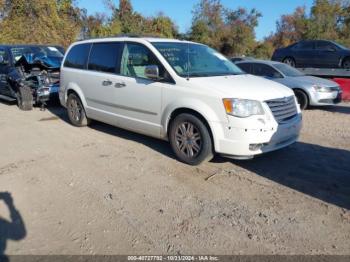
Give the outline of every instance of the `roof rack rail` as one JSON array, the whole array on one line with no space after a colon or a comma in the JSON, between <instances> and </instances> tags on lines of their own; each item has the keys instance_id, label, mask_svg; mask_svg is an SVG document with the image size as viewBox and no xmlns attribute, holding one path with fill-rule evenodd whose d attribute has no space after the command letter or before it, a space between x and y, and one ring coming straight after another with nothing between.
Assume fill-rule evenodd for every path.
<instances>
[{"instance_id":1,"label":"roof rack rail","mask_svg":"<svg viewBox=\"0 0 350 262\"><path fill-rule=\"evenodd\" d=\"M144 38L142 37L146 38L148 37L149 38L160 38L162 37L158 35L146 34L138 34L129 33L125 34L120 34L113 36L116 37L123 37L138 38Z\"/></svg>"},{"instance_id":2,"label":"roof rack rail","mask_svg":"<svg viewBox=\"0 0 350 262\"><path fill-rule=\"evenodd\" d=\"M104 37L94 37L78 39L77 41L81 41L97 39L106 38L161 38L160 36L148 34L141 35L137 34L118 34L116 35Z\"/></svg>"}]
</instances>

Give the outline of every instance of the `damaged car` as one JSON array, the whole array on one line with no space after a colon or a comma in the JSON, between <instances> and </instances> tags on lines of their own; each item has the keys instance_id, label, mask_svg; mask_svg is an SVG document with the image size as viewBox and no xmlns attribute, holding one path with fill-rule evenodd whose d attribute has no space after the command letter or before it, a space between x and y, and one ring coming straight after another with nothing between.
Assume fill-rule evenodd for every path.
<instances>
[{"instance_id":1,"label":"damaged car","mask_svg":"<svg viewBox=\"0 0 350 262\"><path fill-rule=\"evenodd\" d=\"M22 110L28 111L32 109L34 104L44 107L47 102L54 97L58 97L60 73L60 66L64 56L60 50L55 46L27 45L0 45L0 99L5 100L10 102L17 101L18 107Z\"/></svg>"}]
</instances>

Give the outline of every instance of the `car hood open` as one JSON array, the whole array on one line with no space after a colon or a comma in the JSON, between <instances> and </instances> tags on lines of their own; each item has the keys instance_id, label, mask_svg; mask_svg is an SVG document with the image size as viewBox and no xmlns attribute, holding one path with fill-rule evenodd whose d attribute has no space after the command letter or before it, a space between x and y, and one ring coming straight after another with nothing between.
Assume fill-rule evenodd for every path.
<instances>
[{"instance_id":1,"label":"car hood open","mask_svg":"<svg viewBox=\"0 0 350 262\"><path fill-rule=\"evenodd\" d=\"M249 99L253 100L264 101L279 98L292 96L294 95L293 91L289 88L285 86L275 82L268 80L264 78L246 74L242 75L222 76L213 77L190 78L191 84L195 85L198 88L204 88L208 90L208 92L220 94L222 97L231 98Z\"/></svg>"}]
</instances>

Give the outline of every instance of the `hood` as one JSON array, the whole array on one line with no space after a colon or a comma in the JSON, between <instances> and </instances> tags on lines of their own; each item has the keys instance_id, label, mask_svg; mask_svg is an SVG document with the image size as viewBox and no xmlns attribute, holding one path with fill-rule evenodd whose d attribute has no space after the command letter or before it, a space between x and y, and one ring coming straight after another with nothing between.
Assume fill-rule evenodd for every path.
<instances>
[{"instance_id":1,"label":"hood","mask_svg":"<svg viewBox=\"0 0 350 262\"><path fill-rule=\"evenodd\" d=\"M22 65L23 66L28 70L37 66L39 66L43 67L47 69L59 69L62 62L63 58L59 57L43 56L34 57L32 54L25 54L16 62L16 66Z\"/></svg>"},{"instance_id":2,"label":"hood","mask_svg":"<svg viewBox=\"0 0 350 262\"><path fill-rule=\"evenodd\" d=\"M262 101L279 98L286 97L294 95L293 91L289 88L285 86L275 82L268 80L264 78L246 74L243 75L242 75L210 77L192 78L189 80L191 84L196 86L198 88L205 88L208 92L217 93L224 98L233 98L248 99Z\"/></svg>"},{"instance_id":3,"label":"hood","mask_svg":"<svg viewBox=\"0 0 350 262\"><path fill-rule=\"evenodd\" d=\"M292 88L299 87L309 87L314 85L318 85L324 87L334 87L339 85L336 82L329 80L321 78L310 76L300 76L298 77L288 77L281 79L275 80L277 81Z\"/></svg>"}]
</instances>

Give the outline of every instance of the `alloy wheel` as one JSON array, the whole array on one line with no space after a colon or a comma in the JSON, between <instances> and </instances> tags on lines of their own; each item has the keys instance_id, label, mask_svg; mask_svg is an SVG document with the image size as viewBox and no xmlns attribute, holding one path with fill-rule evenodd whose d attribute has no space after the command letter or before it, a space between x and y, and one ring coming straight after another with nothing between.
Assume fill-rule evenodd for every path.
<instances>
[{"instance_id":1,"label":"alloy wheel","mask_svg":"<svg viewBox=\"0 0 350 262\"><path fill-rule=\"evenodd\" d=\"M350 59L348 59L344 61L343 66L344 69L350 69Z\"/></svg>"},{"instance_id":2,"label":"alloy wheel","mask_svg":"<svg viewBox=\"0 0 350 262\"><path fill-rule=\"evenodd\" d=\"M179 149L182 154L189 158L193 158L197 157L200 153L202 148L202 139L201 135L199 131L195 125L189 122L182 122L177 126L175 134L175 139L177 148Z\"/></svg>"},{"instance_id":3,"label":"alloy wheel","mask_svg":"<svg viewBox=\"0 0 350 262\"><path fill-rule=\"evenodd\" d=\"M295 61L291 58L286 58L283 62L288 65L294 67L295 67Z\"/></svg>"},{"instance_id":4,"label":"alloy wheel","mask_svg":"<svg viewBox=\"0 0 350 262\"><path fill-rule=\"evenodd\" d=\"M80 102L75 99L72 99L69 104L69 112L71 116L71 117L74 121L79 122L81 120L83 111L82 107L80 103Z\"/></svg>"}]
</instances>

